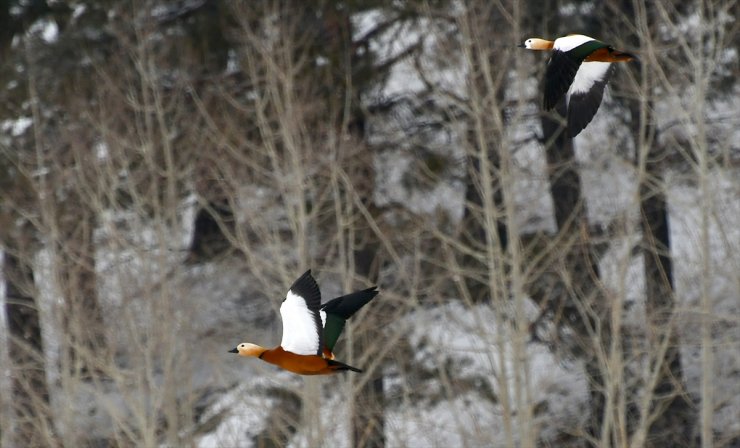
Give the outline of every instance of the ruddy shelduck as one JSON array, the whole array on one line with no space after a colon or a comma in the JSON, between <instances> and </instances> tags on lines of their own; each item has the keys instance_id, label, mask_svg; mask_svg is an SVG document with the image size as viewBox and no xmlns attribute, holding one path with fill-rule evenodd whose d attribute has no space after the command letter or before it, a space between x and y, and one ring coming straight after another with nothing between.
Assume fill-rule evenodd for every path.
<instances>
[{"instance_id":1,"label":"ruddy shelduck","mask_svg":"<svg viewBox=\"0 0 740 448\"><path fill-rule=\"evenodd\" d=\"M291 286L280 308L283 331L281 345L273 349L268 349L252 343L242 343L228 352L250 357L256 357L281 368L302 375L321 375L350 370L356 372L362 372L362 370L334 360L333 349L344 327L346 320L354 314L378 294L377 286L336 298L322 305L319 288L309 269Z\"/></svg>"},{"instance_id":2,"label":"ruddy shelduck","mask_svg":"<svg viewBox=\"0 0 740 448\"><path fill-rule=\"evenodd\" d=\"M571 34L552 41L538 38L529 38L519 46L527 49L552 51L546 70L544 84L544 108L549 111L556 106L565 94L565 105L567 112L567 135L572 138L579 134L591 121L599 108L607 82L614 70L612 63L630 61L637 58L632 54L616 50L606 43L581 34Z\"/></svg>"}]
</instances>

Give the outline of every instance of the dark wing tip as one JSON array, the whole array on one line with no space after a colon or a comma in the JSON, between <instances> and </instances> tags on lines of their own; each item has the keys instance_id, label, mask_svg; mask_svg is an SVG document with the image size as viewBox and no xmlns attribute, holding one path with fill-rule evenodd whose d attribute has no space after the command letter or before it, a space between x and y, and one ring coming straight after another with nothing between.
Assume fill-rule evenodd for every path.
<instances>
[{"instance_id":1,"label":"dark wing tip","mask_svg":"<svg viewBox=\"0 0 740 448\"><path fill-rule=\"evenodd\" d=\"M320 308L321 300L321 296L319 287L316 281L311 274L311 270L309 269L291 285L290 290L295 294L301 297L305 300L309 310L317 310Z\"/></svg>"},{"instance_id":2,"label":"dark wing tip","mask_svg":"<svg viewBox=\"0 0 740 448\"><path fill-rule=\"evenodd\" d=\"M319 287L316 281L311 274L311 270L309 269L291 285L290 290L293 294L300 296L305 302L307 308L312 316L315 325L316 335L318 338L317 350L316 354L321 355L324 344L322 332L323 334L321 319L319 315L319 310L321 306L321 296Z\"/></svg>"},{"instance_id":3,"label":"dark wing tip","mask_svg":"<svg viewBox=\"0 0 740 448\"><path fill-rule=\"evenodd\" d=\"M599 109L602 97L595 92L578 98L571 97L571 105L575 99L576 104L571 107L569 105L568 113L567 128L569 137L573 138L577 135L590 124Z\"/></svg>"},{"instance_id":4,"label":"dark wing tip","mask_svg":"<svg viewBox=\"0 0 740 448\"><path fill-rule=\"evenodd\" d=\"M600 105L601 97L596 98L594 94L577 97L574 94L571 98L571 104L568 109L567 128L568 136L572 138L576 137L593 119Z\"/></svg>"},{"instance_id":5,"label":"dark wing tip","mask_svg":"<svg viewBox=\"0 0 740 448\"><path fill-rule=\"evenodd\" d=\"M336 298L322 305L320 309L324 310L327 314L334 314L346 320L354 314L376 296L379 292L376 285L372 287Z\"/></svg>"}]
</instances>

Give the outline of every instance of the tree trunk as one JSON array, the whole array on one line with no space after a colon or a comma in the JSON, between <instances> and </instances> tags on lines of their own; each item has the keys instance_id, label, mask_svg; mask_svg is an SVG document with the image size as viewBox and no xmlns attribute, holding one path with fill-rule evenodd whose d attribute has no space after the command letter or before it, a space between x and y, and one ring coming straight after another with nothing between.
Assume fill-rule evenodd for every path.
<instances>
[{"instance_id":1,"label":"tree trunk","mask_svg":"<svg viewBox=\"0 0 740 448\"><path fill-rule=\"evenodd\" d=\"M508 233L503 212L505 205L500 179L501 160L498 142L502 140L501 130L497 128L497 123L504 121L501 106L504 102L504 83L491 85L489 76L491 71L501 66L494 51L495 44L487 31L502 25L494 7L483 2L467 5L471 9L462 20L466 20L465 27L470 42L471 68L469 75L469 95L473 111L471 115L466 117L468 126L467 141L470 149L467 158L466 190L461 239L466 246L474 248L485 244L487 232L491 232L491 237L497 239L497 243L501 251L505 251L508 243ZM487 277L488 267L473 256L463 254L461 263L466 269L480 274L465 277L466 285L471 297L475 301L482 301L490 299L489 282L474 279ZM492 202L497 216L494 229L486 229L486 220L483 215L484 205L481 166L481 157L485 157L491 173ZM497 114L496 120L488 114ZM484 36L491 40L480 40Z\"/></svg>"},{"instance_id":2,"label":"tree trunk","mask_svg":"<svg viewBox=\"0 0 740 448\"><path fill-rule=\"evenodd\" d=\"M187 263L201 263L209 261L227 253L232 249L231 244L222 226L226 226L226 231L232 234L234 233L234 214L225 200L221 204L214 202L209 202L207 206L198 210L195 217L193 236L188 250Z\"/></svg>"},{"instance_id":3,"label":"tree trunk","mask_svg":"<svg viewBox=\"0 0 740 448\"><path fill-rule=\"evenodd\" d=\"M93 237L95 219L93 212L78 205L76 214L63 209L61 219L62 238L57 247L58 264L60 269L61 287L65 300L62 322L67 344L67 358L61 357L62 367L75 376L87 379L100 370L95 364L107 360L105 327L97 293L97 275L95 271L95 249Z\"/></svg>"},{"instance_id":4,"label":"tree trunk","mask_svg":"<svg viewBox=\"0 0 740 448\"><path fill-rule=\"evenodd\" d=\"M5 253L4 274L6 285L6 302L7 326L9 338L8 349L10 365L12 396L12 407L15 424L12 429L12 433L9 439L21 446L48 446L52 441L53 433L49 405L49 392L46 379L45 360L43 349L39 311L35 298L31 293L34 289L34 278L31 266L11 251Z\"/></svg>"},{"instance_id":5,"label":"tree trunk","mask_svg":"<svg viewBox=\"0 0 740 448\"><path fill-rule=\"evenodd\" d=\"M674 285L668 215L663 168L660 163L666 157L666 148L659 144L650 125L646 126L646 135L652 135L652 142L647 149L641 149L638 101L631 101L630 107L636 149L646 150L645 171L640 180L639 190L643 256L646 287L646 309L651 347L661 347L667 337L667 347L662 360L659 376L653 391L653 400L649 412L657 414L647 433L647 443L651 446L686 446L690 443L697 416L685 390L680 352L680 342L673 328L672 318L675 307ZM648 114L646 118L647 123L654 123L650 114L654 107L650 104L645 108Z\"/></svg>"},{"instance_id":6,"label":"tree trunk","mask_svg":"<svg viewBox=\"0 0 740 448\"><path fill-rule=\"evenodd\" d=\"M348 8L330 4L324 10L323 31L326 41L324 47L334 68L326 73L325 86L327 105L336 130L341 135L357 142L365 142L365 113L361 105L361 96L373 86L369 83L376 81L367 73L374 69L363 64L365 57L358 53L353 41L352 22L349 17L352 11ZM351 407L351 445L355 447L378 448L385 446L385 408L383 366L382 361L374 367L363 366L368 380L361 384L354 396ZM381 245L373 229L359 218L354 230L353 253L354 268L356 276L376 282L379 275L379 253ZM373 152L369 149L348 160L351 165L345 167L362 204L370 213L372 219L379 219L380 214L374 202L375 173ZM377 352L377 341L382 338L384 325L377 319L378 313L369 313L355 335L353 351L364 354Z\"/></svg>"},{"instance_id":7,"label":"tree trunk","mask_svg":"<svg viewBox=\"0 0 740 448\"><path fill-rule=\"evenodd\" d=\"M545 144L550 187L555 217L559 232L573 235L574 245L562 249L559 263L565 268L571 284L560 289L562 293L555 307L561 311L569 325L577 334L578 339L584 342L578 345L584 356L589 383L590 405L590 417L587 431L598 441L601 437L601 428L606 409L606 386L597 354L598 350L591 341L591 333L598 332L600 347L609 347L611 339L610 322L606 317L608 309L598 287L599 266L590 241L585 202L582 192L580 176L578 172L573 139L566 136L564 126L565 106L562 100L554 114L542 113L543 140ZM595 314L584 314L583 309L593 310Z\"/></svg>"},{"instance_id":8,"label":"tree trunk","mask_svg":"<svg viewBox=\"0 0 740 448\"><path fill-rule=\"evenodd\" d=\"M646 310L650 346L658 348L667 343L663 359L654 360L662 364L652 395L652 401L649 412L657 415L647 431L646 442L649 447L697 445L692 439L698 415L686 392L679 348L680 344L672 323L675 307L674 284L669 223L665 189L664 164L670 154L668 149L659 142L653 114L654 83L650 68L642 64L628 64L636 80L643 80L642 92L632 92L627 101L631 119L631 129L641 171L639 179L640 219L646 292ZM617 7L636 22L647 28L629 36L629 42L636 48L642 47L644 37L660 23L655 5L646 4L644 9L633 9L635 3L626 1ZM641 106L639 98L648 98L645 104Z\"/></svg>"},{"instance_id":9,"label":"tree trunk","mask_svg":"<svg viewBox=\"0 0 740 448\"><path fill-rule=\"evenodd\" d=\"M653 392L654 398L650 411L658 414L648 433L649 446L691 446L692 435L696 414L685 390L678 337L671 327L671 320L675 307L675 297L673 291L673 278L669 236L668 219L665 196L663 192L650 192L644 181L640 186L641 210L641 218L646 286L646 307L649 327L653 333L651 346L658 347L663 343L662 338L668 337L667 345L657 383ZM648 172L646 177L653 178L657 174Z\"/></svg>"},{"instance_id":10,"label":"tree trunk","mask_svg":"<svg viewBox=\"0 0 740 448\"><path fill-rule=\"evenodd\" d=\"M384 416L385 404L382 368L383 363L379 363L375 369L367 370L365 374L371 378L361 385L353 401L352 418L352 446L368 448L380 448L385 446L385 420ZM375 281L378 277L378 268L377 257L379 244L371 229L366 228L364 232L358 232L358 240L355 247L354 258L355 270L358 275ZM368 320L364 321L363 330L360 337L356 338L354 349L357 353L367 353L377 349L377 341L383 339L383 326L369 315Z\"/></svg>"}]
</instances>

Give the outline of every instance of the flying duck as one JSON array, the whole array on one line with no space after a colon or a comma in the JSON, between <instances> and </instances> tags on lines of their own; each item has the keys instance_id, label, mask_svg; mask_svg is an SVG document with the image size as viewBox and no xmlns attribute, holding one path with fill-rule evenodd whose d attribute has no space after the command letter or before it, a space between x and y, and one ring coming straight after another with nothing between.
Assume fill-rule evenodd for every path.
<instances>
[{"instance_id":1,"label":"flying duck","mask_svg":"<svg viewBox=\"0 0 740 448\"><path fill-rule=\"evenodd\" d=\"M572 139L589 124L599 108L605 87L614 69L613 62L626 62L637 58L633 54L616 50L609 45L590 37L579 34L571 34L552 41L538 38L528 38L520 47L532 50L553 50L545 72L544 91L544 109L550 110L557 105L564 94L567 108L567 133Z\"/></svg>"},{"instance_id":2,"label":"flying duck","mask_svg":"<svg viewBox=\"0 0 740 448\"><path fill-rule=\"evenodd\" d=\"M280 308L283 328L281 345L273 349L268 349L252 343L242 343L228 352L248 357L253 356L286 370L303 375L322 375L349 370L362 373L362 370L334 360L333 349L344 327L346 320L366 304L378 294L377 286L336 298L322 305L319 288L309 269L292 284Z\"/></svg>"}]
</instances>

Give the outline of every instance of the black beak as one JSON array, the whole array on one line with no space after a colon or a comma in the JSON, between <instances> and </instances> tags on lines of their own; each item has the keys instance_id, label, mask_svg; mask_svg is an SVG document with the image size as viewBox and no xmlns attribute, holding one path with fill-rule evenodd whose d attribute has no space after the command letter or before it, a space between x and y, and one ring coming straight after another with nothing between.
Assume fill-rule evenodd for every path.
<instances>
[{"instance_id":1,"label":"black beak","mask_svg":"<svg viewBox=\"0 0 740 448\"><path fill-rule=\"evenodd\" d=\"M238 353L238 349L236 348L233 349L228 351L230 353Z\"/></svg>"},{"instance_id":2,"label":"black beak","mask_svg":"<svg viewBox=\"0 0 740 448\"><path fill-rule=\"evenodd\" d=\"M517 47L522 48L526 48L524 43L520 43L522 44L517 45Z\"/></svg>"}]
</instances>

